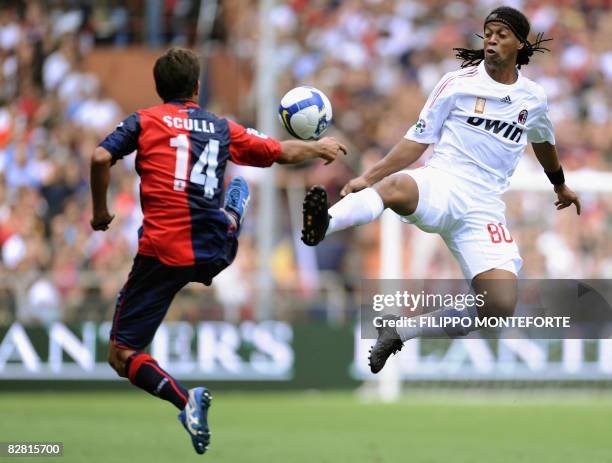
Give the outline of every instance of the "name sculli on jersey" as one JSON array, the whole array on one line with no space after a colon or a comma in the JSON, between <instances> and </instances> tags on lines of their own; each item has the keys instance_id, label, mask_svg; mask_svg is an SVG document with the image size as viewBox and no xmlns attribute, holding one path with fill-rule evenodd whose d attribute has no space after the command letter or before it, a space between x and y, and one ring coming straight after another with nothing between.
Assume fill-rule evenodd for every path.
<instances>
[{"instance_id":1,"label":"name sculli on jersey","mask_svg":"<svg viewBox=\"0 0 612 463\"><path fill-rule=\"evenodd\" d=\"M214 123L198 119L194 119L177 117L173 117L169 115L165 115L162 119L165 124L169 127L203 133L215 133Z\"/></svg>"}]
</instances>

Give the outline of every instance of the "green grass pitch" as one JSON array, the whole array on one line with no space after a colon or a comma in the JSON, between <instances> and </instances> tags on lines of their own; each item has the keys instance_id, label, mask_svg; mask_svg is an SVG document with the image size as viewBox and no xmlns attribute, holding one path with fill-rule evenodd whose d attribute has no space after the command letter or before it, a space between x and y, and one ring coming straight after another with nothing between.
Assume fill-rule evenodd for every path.
<instances>
[{"instance_id":1,"label":"green grass pitch","mask_svg":"<svg viewBox=\"0 0 612 463\"><path fill-rule=\"evenodd\" d=\"M56 458L0 458L1 461L49 461L105 463L114 462L140 463L205 461L214 463L269 462L314 463L363 462L475 463L536 462L612 462L612 400L609 396L500 398L493 396L462 398L460 392L450 395L414 395L394 404L363 402L350 393L224 393L213 390L214 400L210 415L213 438L210 451L202 457L194 453L187 435L179 424L173 406L142 393L0 393L0 441L63 441L65 456Z\"/></svg>"}]
</instances>

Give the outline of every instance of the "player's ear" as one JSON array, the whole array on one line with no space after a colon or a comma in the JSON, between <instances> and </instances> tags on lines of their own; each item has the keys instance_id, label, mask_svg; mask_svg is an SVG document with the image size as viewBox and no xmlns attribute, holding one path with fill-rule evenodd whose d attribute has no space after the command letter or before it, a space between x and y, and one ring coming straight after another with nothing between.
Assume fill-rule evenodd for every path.
<instances>
[{"instance_id":1,"label":"player's ear","mask_svg":"<svg viewBox=\"0 0 612 463\"><path fill-rule=\"evenodd\" d=\"M199 80L197 80L194 92L194 96L198 96L199 94L200 88L200 84Z\"/></svg>"},{"instance_id":2,"label":"player's ear","mask_svg":"<svg viewBox=\"0 0 612 463\"><path fill-rule=\"evenodd\" d=\"M522 50L524 48L525 44L524 42L519 41L519 44L517 48L518 51Z\"/></svg>"}]
</instances>

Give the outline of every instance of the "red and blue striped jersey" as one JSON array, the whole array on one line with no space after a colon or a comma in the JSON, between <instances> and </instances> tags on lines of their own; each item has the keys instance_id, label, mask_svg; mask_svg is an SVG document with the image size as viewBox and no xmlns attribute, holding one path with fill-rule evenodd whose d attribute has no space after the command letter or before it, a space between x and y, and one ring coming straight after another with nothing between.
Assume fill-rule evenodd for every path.
<instances>
[{"instance_id":1,"label":"red and blue striped jersey","mask_svg":"<svg viewBox=\"0 0 612 463\"><path fill-rule=\"evenodd\" d=\"M224 184L223 179L228 160L238 164L268 168L279 156L282 150L278 141L226 119L220 118L189 101L176 101L137 111L129 116L99 144L112 154L113 163L136 150L136 169L141 179L140 198L144 218L139 240L138 253L156 257L163 263L173 266L185 266L208 262L223 254L227 243L227 216L220 210Z\"/></svg>"}]
</instances>

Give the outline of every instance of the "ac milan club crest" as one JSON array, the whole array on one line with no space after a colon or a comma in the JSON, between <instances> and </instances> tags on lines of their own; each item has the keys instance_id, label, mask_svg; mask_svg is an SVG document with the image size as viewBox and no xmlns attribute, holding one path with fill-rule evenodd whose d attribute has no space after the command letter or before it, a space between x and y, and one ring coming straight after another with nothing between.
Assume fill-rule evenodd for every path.
<instances>
[{"instance_id":1,"label":"ac milan club crest","mask_svg":"<svg viewBox=\"0 0 612 463\"><path fill-rule=\"evenodd\" d=\"M528 113L529 112L525 109L524 109L519 113L518 117L518 121L519 123L524 125L527 119Z\"/></svg>"}]
</instances>

